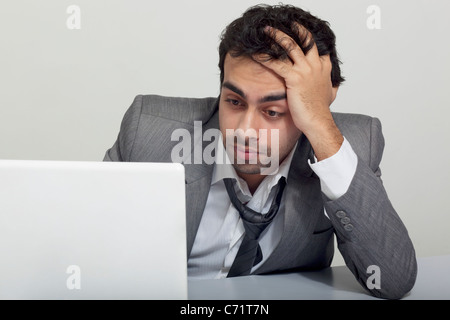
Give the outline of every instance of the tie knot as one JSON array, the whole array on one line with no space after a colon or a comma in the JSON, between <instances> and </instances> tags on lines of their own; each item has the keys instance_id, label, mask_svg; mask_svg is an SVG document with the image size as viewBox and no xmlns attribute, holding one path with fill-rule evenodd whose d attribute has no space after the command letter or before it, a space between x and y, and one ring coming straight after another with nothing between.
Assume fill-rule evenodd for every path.
<instances>
[{"instance_id":1,"label":"tie knot","mask_svg":"<svg viewBox=\"0 0 450 320\"><path fill-rule=\"evenodd\" d=\"M261 234L267 227L270 223L271 221L270 222L260 223L253 223L248 221L244 219L242 219L243 224L245 231L245 236L246 236L253 240L258 240Z\"/></svg>"},{"instance_id":2,"label":"tie knot","mask_svg":"<svg viewBox=\"0 0 450 320\"><path fill-rule=\"evenodd\" d=\"M227 178L223 180L226 187L230 200L235 208L237 209L242 219L247 236L252 239L258 239L260 235L269 224L271 223L278 212L285 184L285 178L281 177L275 189L276 194L273 200L269 211L264 215L253 210L240 202L235 192L234 185L234 180Z\"/></svg>"}]
</instances>

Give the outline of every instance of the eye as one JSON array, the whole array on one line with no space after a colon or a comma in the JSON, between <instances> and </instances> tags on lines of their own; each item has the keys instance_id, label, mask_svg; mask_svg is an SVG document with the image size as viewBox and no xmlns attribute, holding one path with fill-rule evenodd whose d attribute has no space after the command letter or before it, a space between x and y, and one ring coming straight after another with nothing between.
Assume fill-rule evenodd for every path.
<instances>
[{"instance_id":1,"label":"eye","mask_svg":"<svg viewBox=\"0 0 450 320\"><path fill-rule=\"evenodd\" d=\"M272 118L277 118L281 116L282 114L278 112L271 110L267 110L265 111L268 116Z\"/></svg>"},{"instance_id":2,"label":"eye","mask_svg":"<svg viewBox=\"0 0 450 320\"><path fill-rule=\"evenodd\" d=\"M239 100L231 99L226 99L228 100L224 100L234 106L238 106L240 105L240 101Z\"/></svg>"}]
</instances>

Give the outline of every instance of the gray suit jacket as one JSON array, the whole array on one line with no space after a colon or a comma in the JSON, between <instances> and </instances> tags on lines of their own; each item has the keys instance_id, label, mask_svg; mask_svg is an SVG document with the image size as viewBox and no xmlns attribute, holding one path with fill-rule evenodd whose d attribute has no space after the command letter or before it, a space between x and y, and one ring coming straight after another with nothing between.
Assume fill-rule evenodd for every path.
<instances>
[{"instance_id":1,"label":"gray suit jacket","mask_svg":"<svg viewBox=\"0 0 450 320\"><path fill-rule=\"evenodd\" d=\"M379 120L363 115L333 113L335 122L358 156L358 164L354 178L346 194L333 202L322 193L319 180L306 161L314 156L307 138L303 136L300 140L293 159L285 192L285 219L284 230L280 242L272 254L256 273L260 274L285 271L329 267L334 253L333 233L336 234L338 247L348 267L362 286L375 296L386 298L400 298L410 291L415 282L417 270L415 252L407 231L391 204L380 179L381 174L379 166L384 148L384 141ZM193 133L195 121L203 121L203 131L218 127L218 100L214 98L195 99L187 98L173 98L150 95L139 95L125 114L117 141L105 156L105 161L150 162L171 162L171 150L179 141L171 141L172 132L177 129L186 129ZM185 164L186 182L187 237L188 257L192 248L209 192L214 165L200 164ZM368 289L366 284L373 271L368 272L368 267L373 265L380 267L381 289ZM203 148L210 143L199 141ZM324 214L324 207L329 215L329 220Z\"/></svg>"}]
</instances>

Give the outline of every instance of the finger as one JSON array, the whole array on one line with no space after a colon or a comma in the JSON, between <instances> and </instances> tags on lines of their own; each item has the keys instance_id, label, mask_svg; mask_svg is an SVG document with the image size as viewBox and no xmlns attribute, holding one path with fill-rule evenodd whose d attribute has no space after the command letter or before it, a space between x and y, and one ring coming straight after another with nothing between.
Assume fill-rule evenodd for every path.
<instances>
[{"instance_id":1,"label":"finger","mask_svg":"<svg viewBox=\"0 0 450 320\"><path fill-rule=\"evenodd\" d=\"M306 47L312 46L311 47L305 56L308 61L317 61L317 58L319 58L319 54L317 46L312 35L310 31L302 25L297 22L294 22L294 24L297 29L298 34L300 39L301 39L303 46L303 47L308 48Z\"/></svg>"},{"instance_id":2,"label":"finger","mask_svg":"<svg viewBox=\"0 0 450 320\"><path fill-rule=\"evenodd\" d=\"M288 77L293 65L291 61L288 59L284 60L274 59L269 56L270 55L264 54L260 54L256 55L253 55L253 59L265 67L271 70L281 77L285 79Z\"/></svg>"},{"instance_id":3,"label":"finger","mask_svg":"<svg viewBox=\"0 0 450 320\"><path fill-rule=\"evenodd\" d=\"M298 22L294 22L294 25L302 44L305 47L309 47L311 44L311 48L314 46L315 42L311 32L305 27L299 23Z\"/></svg>"},{"instance_id":4,"label":"finger","mask_svg":"<svg viewBox=\"0 0 450 320\"><path fill-rule=\"evenodd\" d=\"M305 55L299 46L292 38L282 31L272 27L268 26L265 30L268 35L274 40L283 48L294 63L301 63L305 59Z\"/></svg>"}]
</instances>

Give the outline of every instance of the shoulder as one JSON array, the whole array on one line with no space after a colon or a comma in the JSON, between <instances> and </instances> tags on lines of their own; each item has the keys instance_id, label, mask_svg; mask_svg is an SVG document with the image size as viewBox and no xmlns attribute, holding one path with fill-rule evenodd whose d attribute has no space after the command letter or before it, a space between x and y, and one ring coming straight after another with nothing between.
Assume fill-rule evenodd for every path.
<instances>
[{"instance_id":1,"label":"shoulder","mask_svg":"<svg viewBox=\"0 0 450 320\"><path fill-rule=\"evenodd\" d=\"M382 132L382 126L380 121L378 118L362 114L344 113L339 113L333 112L333 117L336 124L345 138L347 139L357 155L375 169L381 160L384 148L384 138Z\"/></svg>"},{"instance_id":2,"label":"shoulder","mask_svg":"<svg viewBox=\"0 0 450 320\"><path fill-rule=\"evenodd\" d=\"M212 97L200 98L170 97L157 95L137 95L133 103L139 111L142 117L144 115L191 124L195 121L200 120L206 121L213 115L217 108L217 98Z\"/></svg>"},{"instance_id":3,"label":"shoulder","mask_svg":"<svg viewBox=\"0 0 450 320\"><path fill-rule=\"evenodd\" d=\"M381 124L378 118L367 115L351 113L344 113L332 112L333 117L336 124L340 130L350 134L368 134L374 125L381 128Z\"/></svg>"},{"instance_id":4,"label":"shoulder","mask_svg":"<svg viewBox=\"0 0 450 320\"><path fill-rule=\"evenodd\" d=\"M192 130L194 126L194 121L201 121L205 124L211 120L217 109L217 98L191 98L167 97L156 95L139 95L134 98L133 104L128 108L122 121L118 141L118 149L120 149L121 158L125 161L168 162L173 148L177 142L172 141L172 135L175 130L182 129Z\"/></svg>"}]
</instances>

